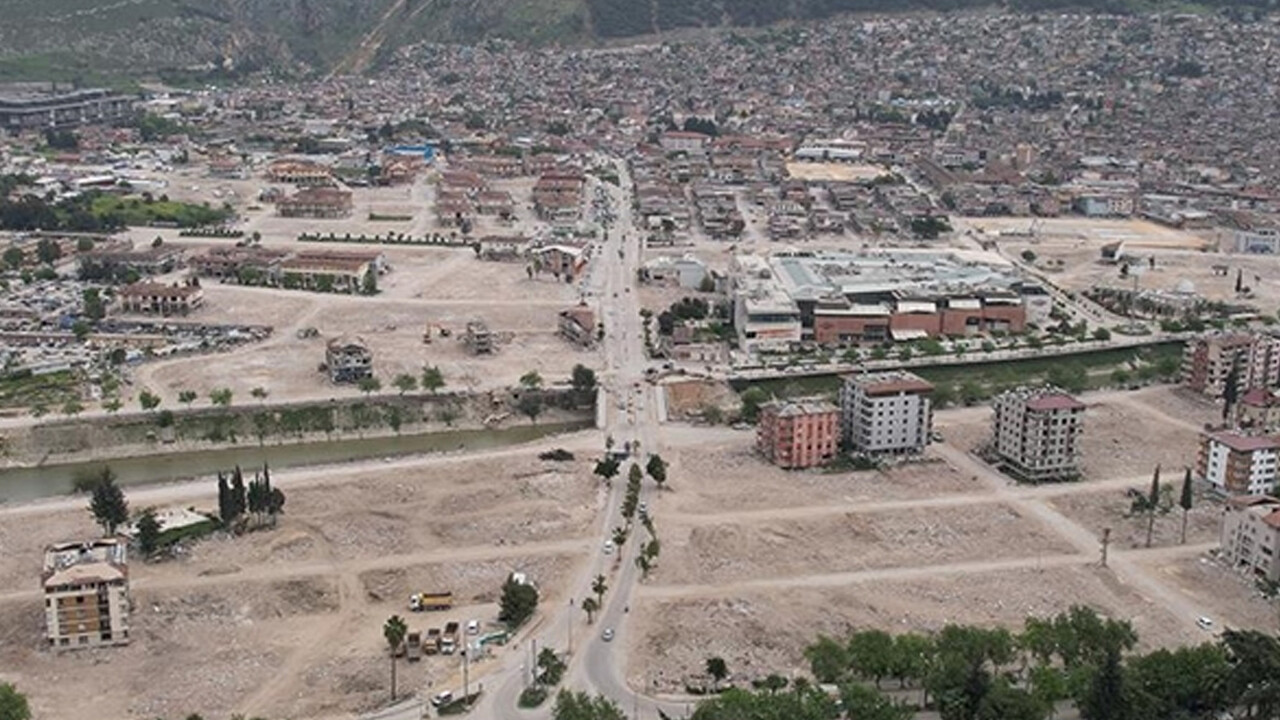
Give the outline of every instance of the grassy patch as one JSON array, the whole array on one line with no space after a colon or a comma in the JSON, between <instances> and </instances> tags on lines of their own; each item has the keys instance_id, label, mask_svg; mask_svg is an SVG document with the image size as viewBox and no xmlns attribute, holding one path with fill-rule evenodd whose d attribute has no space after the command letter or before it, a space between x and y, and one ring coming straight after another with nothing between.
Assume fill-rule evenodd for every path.
<instances>
[{"instance_id":1,"label":"grassy patch","mask_svg":"<svg viewBox=\"0 0 1280 720\"><path fill-rule=\"evenodd\" d=\"M119 216L128 226L146 226L160 224L175 224L180 227L199 227L219 224L230 214L224 209L179 202L154 200L151 203L140 197L124 197L104 194L93 198L89 211L98 217Z\"/></svg>"},{"instance_id":2,"label":"grassy patch","mask_svg":"<svg viewBox=\"0 0 1280 720\"><path fill-rule=\"evenodd\" d=\"M51 412L56 412L67 400L79 398L78 382L71 371L65 371L35 376L28 372L17 373L0 379L0 407L27 407L42 404Z\"/></svg>"},{"instance_id":3,"label":"grassy patch","mask_svg":"<svg viewBox=\"0 0 1280 720\"><path fill-rule=\"evenodd\" d=\"M544 703L548 696L548 692L546 688L540 685L535 685L524 689L521 693L518 700L518 707L528 709L538 707Z\"/></svg>"}]
</instances>

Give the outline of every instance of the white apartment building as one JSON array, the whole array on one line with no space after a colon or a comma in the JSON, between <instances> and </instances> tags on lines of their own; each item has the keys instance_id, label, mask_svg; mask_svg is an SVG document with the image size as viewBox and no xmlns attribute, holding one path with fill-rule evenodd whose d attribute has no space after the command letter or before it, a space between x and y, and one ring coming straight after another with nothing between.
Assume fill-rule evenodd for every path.
<instances>
[{"instance_id":1,"label":"white apartment building","mask_svg":"<svg viewBox=\"0 0 1280 720\"><path fill-rule=\"evenodd\" d=\"M932 410L930 396L934 388L932 384L909 372L893 371L846 376L841 391L842 431L844 440L853 452L868 455L885 455L919 453L927 445L932 429Z\"/></svg>"},{"instance_id":2,"label":"white apartment building","mask_svg":"<svg viewBox=\"0 0 1280 720\"><path fill-rule=\"evenodd\" d=\"M1202 434L1197 464L1198 474L1220 492L1227 495L1263 496L1273 492L1277 477L1277 464L1280 459L1280 437L1272 436L1248 435L1231 431Z\"/></svg>"},{"instance_id":3,"label":"white apartment building","mask_svg":"<svg viewBox=\"0 0 1280 720\"><path fill-rule=\"evenodd\" d=\"M1038 481L1070 478L1079 474L1079 438L1083 425L1084 404L1072 397L1051 387L1013 389L994 398L994 442L996 452L1011 472L1023 480Z\"/></svg>"},{"instance_id":4,"label":"white apartment building","mask_svg":"<svg viewBox=\"0 0 1280 720\"><path fill-rule=\"evenodd\" d=\"M1227 502L1222 524L1220 541L1222 559L1232 567L1245 572L1252 578L1258 578L1275 582L1280 580L1280 501L1272 496L1233 498Z\"/></svg>"}]
</instances>

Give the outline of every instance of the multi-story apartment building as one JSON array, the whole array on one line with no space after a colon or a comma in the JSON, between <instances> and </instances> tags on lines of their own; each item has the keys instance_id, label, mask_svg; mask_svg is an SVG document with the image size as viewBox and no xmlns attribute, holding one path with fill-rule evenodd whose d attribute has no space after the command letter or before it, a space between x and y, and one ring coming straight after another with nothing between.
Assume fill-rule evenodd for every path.
<instances>
[{"instance_id":1,"label":"multi-story apartment building","mask_svg":"<svg viewBox=\"0 0 1280 720\"><path fill-rule=\"evenodd\" d=\"M1019 478L1031 481L1043 481L1075 477L1079 471L1079 438L1083 427L1084 403L1052 387L1019 388L1005 392L994 399L994 449L1009 470Z\"/></svg>"},{"instance_id":2,"label":"multi-story apartment building","mask_svg":"<svg viewBox=\"0 0 1280 720\"><path fill-rule=\"evenodd\" d=\"M1272 492L1277 478L1277 462L1280 457L1280 436L1248 435L1232 431L1223 431L1203 434L1197 461L1197 473L1220 492L1230 495L1265 495Z\"/></svg>"},{"instance_id":3,"label":"multi-story apartment building","mask_svg":"<svg viewBox=\"0 0 1280 720\"><path fill-rule=\"evenodd\" d=\"M130 605L128 589L127 544L122 538L105 538L86 542L74 542L52 545L46 548L42 575L46 618L46 638L50 646L57 649L66 649L127 644L129 640L129 617Z\"/></svg>"},{"instance_id":4,"label":"multi-story apartment building","mask_svg":"<svg viewBox=\"0 0 1280 720\"><path fill-rule=\"evenodd\" d=\"M1227 379L1233 367L1237 368L1238 376L1237 390L1242 393L1248 389L1273 386L1280 382L1280 337L1270 333L1251 333L1229 332L1206 335L1187 345L1183 365L1183 383L1194 390L1214 398L1222 397Z\"/></svg>"},{"instance_id":5,"label":"multi-story apartment building","mask_svg":"<svg viewBox=\"0 0 1280 720\"><path fill-rule=\"evenodd\" d=\"M935 388L932 384L909 372L893 371L846 376L840 394L844 440L853 452L872 456L914 453L921 452L929 440L932 428L932 411L930 395Z\"/></svg>"},{"instance_id":6,"label":"multi-story apartment building","mask_svg":"<svg viewBox=\"0 0 1280 720\"><path fill-rule=\"evenodd\" d=\"M757 449L767 459L783 468L807 468L824 464L835 457L839 438L840 410L833 404L820 400L776 401L761 405L757 428Z\"/></svg>"},{"instance_id":7,"label":"multi-story apartment building","mask_svg":"<svg viewBox=\"0 0 1280 720\"><path fill-rule=\"evenodd\" d=\"M1231 567L1244 571L1252 577L1280 583L1280 499L1268 496L1233 498L1227 501L1221 529L1221 556Z\"/></svg>"}]
</instances>

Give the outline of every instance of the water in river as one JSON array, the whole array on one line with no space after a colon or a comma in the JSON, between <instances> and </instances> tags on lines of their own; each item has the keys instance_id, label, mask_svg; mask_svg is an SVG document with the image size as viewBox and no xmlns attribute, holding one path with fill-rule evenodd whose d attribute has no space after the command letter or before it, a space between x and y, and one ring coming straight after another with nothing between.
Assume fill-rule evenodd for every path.
<instances>
[{"instance_id":1,"label":"water in river","mask_svg":"<svg viewBox=\"0 0 1280 720\"><path fill-rule=\"evenodd\" d=\"M516 427L494 430L462 430L424 434L366 438L347 438L324 442L278 445L240 445L214 449L97 461L0 470L0 502L19 502L66 494L72 491L75 478L109 465L121 485L135 485L183 480L212 475L221 470L229 470L238 464L248 470L267 463L274 469L463 449L473 451L523 443L546 436L590 427L589 421Z\"/></svg>"}]
</instances>

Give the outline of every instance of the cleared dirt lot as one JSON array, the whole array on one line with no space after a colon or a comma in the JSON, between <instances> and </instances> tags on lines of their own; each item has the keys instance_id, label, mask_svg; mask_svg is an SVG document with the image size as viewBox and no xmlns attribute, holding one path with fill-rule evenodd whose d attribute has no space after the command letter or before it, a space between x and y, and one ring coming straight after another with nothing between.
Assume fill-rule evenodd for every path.
<instances>
[{"instance_id":1,"label":"cleared dirt lot","mask_svg":"<svg viewBox=\"0 0 1280 720\"><path fill-rule=\"evenodd\" d=\"M923 461L881 471L848 472L806 471L787 471L763 462L753 449L754 436L744 432L740 440L711 444L680 452L673 458L673 492L662 495L662 511L683 514L711 514L743 510L920 498L976 490L975 482L941 461Z\"/></svg>"},{"instance_id":2,"label":"cleared dirt lot","mask_svg":"<svg viewBox=\"0 0 1280 720\"><path fill-rule=\"evenodd\" d=\"M412 630L477 619L488 629L496 622L498 589L508 573L522 570L541 587L545 604L563 602L562 589L596 543L594 520L604 497L587 459L557 464L535 459L540 448L470 457L429 458L386 467L373 463L324 470L315 481L293 487L289 478L314 471L277 472L277 481L287 492L286 512L276 528L239 537L218 536L196 544L179 559L156 564L133 562L130 568L134 606L130 647L55 655L42 647L43 615L38 591L42 547L49 542L98 534L88 511L81 508L0 516L0 641L0 666L29 693L37 718L184 717L193 711L214 718L239 713L269 717L311 717L353 714L386 703L388 669L380 625L392 612L406 616ZM400 667L400 688L414 693L455 673L459 659L439 657ZM453 590L458 605L452 612L412 615L404 610L411 591ZM211 493L181 503L207 509L215 503Z\"/></svg>"},{"instance_id":3,"label":"cleared dirt lot","mask_svg":"<svg viewBox=\"0 0 1280 720\"><path fill-rule=\"evenodd\" d=\"M1076 493L1053 498L1049 503L1058 511L1098 535L1106 528L1110 528L1113 547L1122 548L1145 547L1147 523L1146 515L1129 515L1133 499L1120 489L1087 493ZM1192 545L1211 542L1218 540L1222 509L1221 502L1198 492L1193 502L1193 509L1188 513L1186 543ZM1167 514L1157 514L1154 525L1152 547L1178 545L1181 539L1182 511L1177 505L1183 477L1181 473L1164 473L1161 483L1170 487L1172 508ZM1150 482L1134 483L1134 488L1144 493L1149 492Z\"/></svg>"},{"instance_id":4,"label":"cleared dirt lot","mask_svg":"<svg viewBox=\"0 0 1280 720\"><path fill-rule=\"evenodd\" d=\"M1184 466L1193 465L1198 448L1198 429L1217 412L1210 404L1188 399L1182 391L1172 386L1158 386L1135 392L1113 391L1081 394L1080 399L1087 404L1081 441L1081 467L1084 480L1148 476L1161 463L1166 473L1180 472ZM969 451L990 440L993 412L988 406L938 411L935 416L935 425L951 445Z\"/></svg>"},{"instance_id":5,"label":"cleared dirt lot","mask_svg":"<svg viewBox=\"0 0 1280 720\"><path fill-rule=\"evenodd\" d=\"M834 588L793 587L767 591L671 600L647 599L636 605L639 632L629 643L633 659L627 671L633 688L654 682L661 691L682 693L685 677L701 673L708 656L723 656L735 678L748 679L772 673L808 672L801 650L819 634L840 635L853 628L880 628L895 632L938 630L948 622L1020 627L1027 616L1053 614L1075 604L1087 604L1103 612L1131 619L1147 647L1196 639L1178 634L1163 611L1111 581L1104 572L1076 566L984 573L967 577L950 576L912 581L877 580Z\"/></svg>"},{"instance_id":6,"label":"cleared dirt lot","mask_svg":"<svg viewBox=\"0 0 1280 720\"><path fill-rule=\"evenodd\" d=\"M1210 558L1199 557L1164 563L1152 563L1149 567L1163 579L1210 608L1210 616L1220 627L1237 628L1269 628L1273 630L1280 625L1280 605L1262 598L1249 581Z\"/></svg>"},{"instance_id":7,"label":"cleared dirt lot","mask_svg":"<svg viewBox=\"0 0 1280 720\"><path fill-rule=\"evenodd\" d=\"M955 509L927 509L845 514L799 520L761 520L749 523L713 523L660 528L666 551L653 580L664 584L717 583L768 577L774 578L855 571L909 565L928 565L1070 552L1071 547L1006 505L978 505Z\"/></svg>"}]
</instances>

